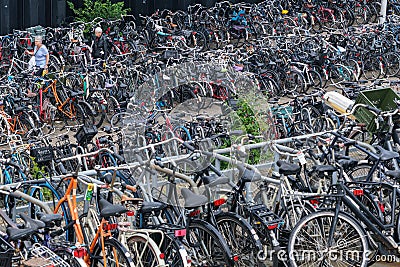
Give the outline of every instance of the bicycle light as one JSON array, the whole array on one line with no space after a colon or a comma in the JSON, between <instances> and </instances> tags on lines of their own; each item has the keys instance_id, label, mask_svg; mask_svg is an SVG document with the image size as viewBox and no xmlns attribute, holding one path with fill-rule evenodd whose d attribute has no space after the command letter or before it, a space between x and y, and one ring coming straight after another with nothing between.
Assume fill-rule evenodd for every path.
<instances>
[{"instance_id":1,"label":"bicycle light","mask_svg":"<svg viewBox=\"0 0 400 267\"><path fill-rule=\"evenodd\" d=\"M222 198L215 200L213 203L214 207L218 207L226 203L226 200L223 198Z\"/></svg>"},{"instance_id":2,"label":"bicycle light","mask_svg":"<svg viewBox=\"0 0 400 267\"><path fill-rule=\"evenodd\" d=\"M186 229L183 229L179 230L175 230L175 237L181 237L186 236Z\"/></svg>"},{"instance_id":3,"label":"bicycle light","mask_svg":"<svg viewBox=\"0 0 400 267\"><path fill-rule=\"evenodd\" d=\"M86 256L87 254L87 252L85 248L83 247L75 249L73 253L74 257L78 258L82 258Z\"/></svg>"}]
</instances>

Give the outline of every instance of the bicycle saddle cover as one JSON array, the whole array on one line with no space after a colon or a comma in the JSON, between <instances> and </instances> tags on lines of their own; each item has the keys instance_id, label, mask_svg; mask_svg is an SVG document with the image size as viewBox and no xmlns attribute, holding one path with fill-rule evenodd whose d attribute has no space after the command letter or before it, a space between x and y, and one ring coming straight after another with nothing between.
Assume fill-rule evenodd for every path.
<instances>
[{"instance_id":1,"label":"bicycle saddle cover","mask_svg":"<svg viewBox=\"0 0 400 267\"><path fill-rule=\"evenodd\" d=\"M351 159L344 159L338 160L338 162L343 168L343 169L347 170L346 169L352 168L358 165L358 160L350 158Z\"/></svg>"},{"instance_id":2,"label":"bicycle saddle cover","mask_svg":"<svg viewBox=\"0 0 400 267\"><path fill-rule=\"evenodd\" d=\"M63 216L60 214L48 214L40 212L36 214L37 215L40 221L44 222L46 225L46 227L52 227L53 225L54 224L58 226L62 225L61 224L62 219L63 221Z\"/></svg>"},{"instance_id":3,"label":"bicycle saddle cover","mask_svg":"<svg viewBox=\"0 0 400 267\"><path fill-rule=\"evenodd\" d=\"M181 191L181 193L185 201L185 208L196 208L204 205L208 202L207 197L202 195L198 195L194 193L188 189L187 188L183 188Z\"/></svg>"},{"instance_id":4,"label":"bicycle saddle cover","mask_svg":"<svg viewBox=\"0 0 400 267\"><path fill-rule=\"evenodd\" d=\"M160 211L166 207L167 206L163 203L157 202L149 202L145 201L143 202L141 207L140 212L144 214L154 212Z\"/></svg>"},{"instance_id":5,"label":"bicycle saddle cover","mask_svg":"<svg viewBox=\"0 0 400 267\"><path fill-rule=\"evenodd\" d=\"M299 173L301 168L299 165L290 163L284 161L278 160L277 163L276 163L279 168L279 173L285 175L294 175Z\"/></svg>"},{"instance_id":6,"label":"bicycle saddle cover","mask_svg":"<svg viewBox=\"0 0 400 267\"><path fill-rule=\"evenodd\" d=\"M315 165L312 167L315 171L323 173L324 172L329 172L327 173L335 172L337 170L335 166L329 165Z\"/></svg>"},{"instance_id":7,"label":"bicycle saddle cover","mask_svg":"<svg viewBox=\"0 0 400 267\"><path fill-rule=\"evenodd\" d=\"M100 199L99 203L100 211L100 216L103 218L108 218L114 216L121 216L122 214L127 212L127 210L124 206L120 205L116 205L112 204L106 200L104 199Z\"/></svg>"},{"instance_id":8,"label":"bicycle saddle cover","mask_svg":"<svg viewBox=\"0 0 400 267\"><path fill-rule=\"evenodd\" d=\"M386 175L394 179L399 180L400 180L400 169L399 171L393 170L389 170L385 172Z\"/></svg>"},{"instance_id":9,"label":"bicycle saddle cover","mask_svg":"<svg viewBox=\"0 0 400 267\"><path fill-rule=\"evenodd\" d=\"M215 174L210 174L212 175L202 177L202 182L203 180L204 185L208 185L208 187L213 187L222 184L226 184L229 182L229 178L224 176L220 177L219 177Z\"/></svg>"},{"instance_id":10,"label":"bicycle saddle cover","mask_svg":"<svg viewBox=\"0 0 400 267\"><path fill-rule=\"evenodd\" d=\"M22 240L27 238L31 235L36 232L36 229L30 228L26 229L22 229L10 227L9 226L6 230L6 232L8 236L10 241L15 241Z\"/></svg>"},{"instance_id":11,"label":"bicycle saddle cover","mask_svg":"<svg viewBox=\"0 0 400 267\"><path fill-rule=\"evenodd\" d=\"M20 216L23 219L24 223L24 227L27 228L31 228L36 230L39 229L44 228L46 226L45 223L39 220L36 220L31 218L27 215L23 213L21 213Z\"/></svg>"},{"instance_id":12,"label":"bicycle saddle cover","mask_svg":"<svg viewBox=\"0 0 400 267\"><path fill-rule=\"evenodd\" d=\"M380 146L376 146L374 147L378 150L380 158L383 161L385 161L393 159L399 157L399 154L396 152L390 151L385 149Z\"/></svg>"},{"instance_id":13,"label":"bicycle saddle cover","mask_svg":"<svg viewBox=\"0 0 400 267\"><path fill-rule=\"evenodd\" d=\"M246 183L247 182L253 182L261 180L262 177L261 176L259 173L257 173L253 170L248 169L244 166L238 165L237 168L239 169L240 173L240 175L242 182Z\"/></svg>"}]
</instances>

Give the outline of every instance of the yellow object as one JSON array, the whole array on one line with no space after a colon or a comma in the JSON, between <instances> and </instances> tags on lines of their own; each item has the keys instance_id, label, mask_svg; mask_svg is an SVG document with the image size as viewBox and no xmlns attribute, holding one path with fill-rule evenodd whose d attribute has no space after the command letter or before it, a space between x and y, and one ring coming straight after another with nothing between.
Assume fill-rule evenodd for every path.
<instances>
[{"instance_id":1,"label":"yellow object","mask_svg":"<svg viewBox=\"0 0 400 267\"><path fill-rule=\"evenodd\" d=\"M281 14L282 13L284 15L288 14L290 12L287 10L282 10Z\"/></svg>"},{"instance_id":2,"label":"yellow object","mask_svg":"<svg viewBox=\"0 0 400 267\"><path fill-rule=\"evenodd\" d=\"M347 113L351 110L354 105L354 101L351 100L337 92L331 91L332 92L327 92L323 97L325 104L329 106L339 113L341 114L345 114ZM349 119L355 120L355 118L353 115L349 115Z\"/></svg>"},{"instance_id":3,"label":"yellow object","mask_svg":"<svg viewBox=\"0 0 400 267\"><path fill-rule=\"evenodd\" d=\"M43 76L45 76L48 72L48 70L46 69L44 69L42 75Z\"/></svg>"}]
</instances>

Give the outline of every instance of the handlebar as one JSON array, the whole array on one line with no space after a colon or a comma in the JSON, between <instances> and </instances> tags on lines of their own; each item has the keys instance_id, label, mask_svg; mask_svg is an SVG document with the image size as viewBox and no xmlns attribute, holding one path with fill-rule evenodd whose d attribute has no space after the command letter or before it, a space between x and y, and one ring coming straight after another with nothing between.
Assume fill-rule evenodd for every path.
<instances>
[{"instance_id":1,"label":"handlebar","mask_svg":"<svg viewBox=\"0 0 400 267\"><path fill-rule=\"evenodd\" d=\"M102 152L111 153L109 154L115 155L115 153L111 150L107 148L102 148L97 151L92 152L83 154L78 154L74 156L69 157L61 159L61 161L67 161L75 159L79 159L79 160L83 157L88 157L97 155Z\"/></svg>"}]
</instances>

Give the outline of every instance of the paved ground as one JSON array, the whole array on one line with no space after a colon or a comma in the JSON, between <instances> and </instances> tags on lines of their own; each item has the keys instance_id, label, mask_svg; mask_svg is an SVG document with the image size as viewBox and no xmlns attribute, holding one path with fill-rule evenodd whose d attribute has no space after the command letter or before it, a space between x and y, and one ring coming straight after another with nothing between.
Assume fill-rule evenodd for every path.
<instances>
[{"instance_id":1,"label":"paved ground","mask_svg":"<svg viewBox=\"0 0 400 267\"><path fill-rule=\"evenodd\" d=\"M399 266L400 266L400 263L377 263L371 266L376 267L387 267L394 266L392 267Z\"/></svg>"}]
</instances>

